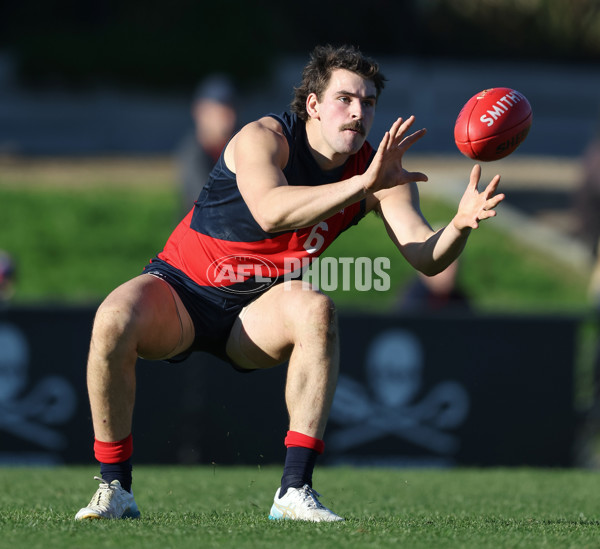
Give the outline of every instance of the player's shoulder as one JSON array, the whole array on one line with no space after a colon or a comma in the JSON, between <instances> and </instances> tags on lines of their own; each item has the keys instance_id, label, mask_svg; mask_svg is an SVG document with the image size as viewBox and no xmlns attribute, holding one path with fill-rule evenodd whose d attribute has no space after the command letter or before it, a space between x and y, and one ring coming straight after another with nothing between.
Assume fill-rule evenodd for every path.
<instances>
[{"instance_id":1,"label":"player's shoulder","mask_svg":"<svg viewBox=\"0 0 600 549\"><path fill-rule=\"evenodd\" d=\"M289 150L288 144L283 127L277 120L269 116L265 116L254 121L247 123L230 142L225 152L225 160L229 168L236 174L236 163L242 159L253 162L259 159L267 158L273 160L278 165L283 166L287 161Z\"/></svg>"},{"instance_id":2,"label":"player's shoulder","mask_svg":"<svg viewBox=\"0 0 600 549\"><path fill-rule=\"evenodd\" d=\"M256 140L260 141L265 140L274 140L279 141L283 139L286 139L284 127L280 121L270 116L265 116L248 123L239 132L243 139L250 140Z\"/></svg>"}]
</instances>

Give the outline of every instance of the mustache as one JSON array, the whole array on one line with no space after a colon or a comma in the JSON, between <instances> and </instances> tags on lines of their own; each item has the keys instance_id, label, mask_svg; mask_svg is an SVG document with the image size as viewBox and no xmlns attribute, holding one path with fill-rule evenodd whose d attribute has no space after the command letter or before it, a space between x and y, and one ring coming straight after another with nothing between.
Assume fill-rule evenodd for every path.
<instances>
[{"instance_id":1,"label":"mustache","mask_svg":"<svg viewBox=\"0 0 600 549\"><path fill-rule=\"evenodd\" d=\"M356 121L343 125L340 127L340 131L349 130L355 131L364 136L366 132L364 125L361 120L356 120Z\"/></svg>"}]
</instances>

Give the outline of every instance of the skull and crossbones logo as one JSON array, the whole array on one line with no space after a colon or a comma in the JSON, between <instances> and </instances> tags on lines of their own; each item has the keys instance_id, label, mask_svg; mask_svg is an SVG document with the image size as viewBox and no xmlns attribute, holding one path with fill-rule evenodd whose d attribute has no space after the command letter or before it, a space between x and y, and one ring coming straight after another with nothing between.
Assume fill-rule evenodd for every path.
<instances>
[{"instance_id":1,"label":"skull and crossbones logo","mask_svg":"<svg viewBox=\"0 0 600 549\"><path fill-rule=\"evenodd\" d=\"M0 430L10 433L14 436L34 443L48 450L59 450L65 447L67 442L65 435L51 427L64 423L73 416L76 406L75 392L71 384L62 377L49 375L41 379L27 395L20 397L27 384L27 374L29 363L29 346L22 332L13 325L5 323L0 325Z\"/></svg>"},{"instance_id":2,"label":"skull and crossbones logo","mask_svg":"<svg viewBox=\"0 0 600 549\"><path fill-rule=\"evenodd\" d=\"M447 431L461 425L467 417L469 408L469 397L463 386L456 381L447 381L436 384L421 401L413 403L421 388L424 359L422 345L416 337L408 331L398 329L384 332L373 340L367 352L366 365L370 394L364 385L341 374L332 407L331 418L342 427L332 431L328 437L328 446L338 451L344 451L388 435L396 436L441 455L451 455L457 453L459 446L458 437Z\"/></svg>"}]
</instances>

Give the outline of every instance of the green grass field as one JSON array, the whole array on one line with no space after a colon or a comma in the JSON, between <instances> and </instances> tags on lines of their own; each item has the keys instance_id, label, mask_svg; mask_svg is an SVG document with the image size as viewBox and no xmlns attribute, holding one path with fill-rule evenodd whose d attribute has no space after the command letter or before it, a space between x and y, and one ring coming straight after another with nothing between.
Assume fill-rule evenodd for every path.
<instances>
[{"instance_id":1,"label":"green grass field","mask_svg":"<svg viewBox=\"0 0 600 549\"><path fill-rule=\"evenodd\" d=\"M86 505L98 484L91 477L98 472L92 467L61 467L54 469L0 468L0 547L18 549L53 548L68 549L121 547L150 549L187 548L311 548L320 547L375 548L401 547L414 549L451 548L596 548L600 546L600 478L596 472L579 470L480 469L452 469L444 470L317 468L314 479L316 489L323 494L322 502L347 518L344 523L320 524L269 521L267 516L281 473L280 467L140 467L134 469L134 491L143 516L140 520L74 522L73 517L79 508Z\"/></svg>"},{"instance_id":2,"label":"green grass field","mask_svg":"<svg viewBox=\"0 0 600 549\"><path fill-rule=\"evenodd\" d=\"M8 251L17 261L18 274L15 303L57 302L62 303L100 302L113 288L139 273L149 259L159 252L180 216L177 190L165 180L144 185L144 177L151 177L147 170L134 176L122 167L116 174L106 168L99 167L74 174L63 168L63 178L46 166L26 176L14 172L0 173L0 248ZM472 235L463 255L459 281L470 295L476 308L485 311L533 312L580 311L587 306L587 278L585 274L525 246L501 232L491 220ZM364 310L385 312L392 309L402 289L415 274L388 237L381 220L371 214L356 227L348 230L328 249L326 257L390 257L390 291L356 291L352 283L349 291L341 289L329 292L340 309ZM447 222L452 218L455 206L423 197L423 212L435 226Z\"/></svg>"}]
</instances>

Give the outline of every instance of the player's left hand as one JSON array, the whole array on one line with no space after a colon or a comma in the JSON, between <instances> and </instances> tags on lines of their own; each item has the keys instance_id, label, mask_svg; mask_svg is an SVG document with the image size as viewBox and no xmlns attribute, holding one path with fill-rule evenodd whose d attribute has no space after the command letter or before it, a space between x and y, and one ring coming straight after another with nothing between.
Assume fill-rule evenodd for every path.
<instances>
[{"instance_id":1,"label":"player's left hand","mask_svg":"<svg viewBox=\"0 0 600 549\"><path fill-rule=\"evenodd\" d=\"M481 175L481 166L476 164L471 171L469 184L459 204L457 213L453 220L454 226L460 231L467 229L477 229L479 226L479 222L497 215L495 208L505 197L503 193L495 194L500 181L500 175L496 175L482 192L479 192L478 185Z\"/></svg>"}]
</instances>

